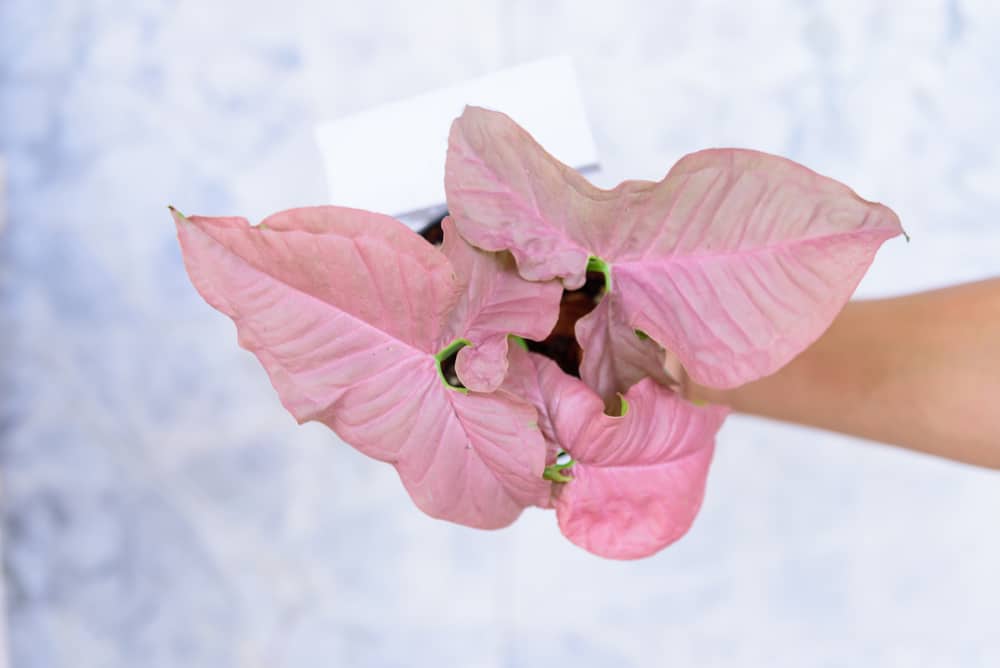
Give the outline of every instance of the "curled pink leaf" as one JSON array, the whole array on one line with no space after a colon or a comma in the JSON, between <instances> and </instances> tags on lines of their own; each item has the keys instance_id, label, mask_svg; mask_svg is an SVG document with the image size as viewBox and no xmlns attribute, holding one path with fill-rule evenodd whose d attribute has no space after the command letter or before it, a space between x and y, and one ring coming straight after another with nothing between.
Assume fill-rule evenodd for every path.
<instances>
[{"instance_id":1,"label":"curled pink leaf","mask_svg":"<svg viewBox=\"0 0 1000 668\"><path fill-rule=\"evenodd\" d=\"M603 299L591 313L577 321L575 329L577 340L587 342L580 370L581 377L604 399L607 406L612 408L617 402L617 392L630 387L643 378L648 377L665 386L675 386L680 380L671 375L667 370L668 361L666 351L641 331L629 327L621 315L613 312L621 307L615 299Z\"/></svg>"},{"instance_id":2,"label":"curled pink leaf","mask_svg":"<svg viewBox=\"0 0 1000 668\"><path fill-rule=\"evenodd\" d=\"M572 455L573 465L564 471L572 480L556 487L555 504L560 529L572 542L595 554L609 558L631 559L649 556L680 538L690 527L700 507L714 447L714 438L728 411L720 406L695 406L647 377L634 385L624 395L622 416L605 415L603 400L583 382L563 373L551 360L535 354L525 354L536 372L537 392L529 395L541 415L546 415L552 435L562 449Z\"/></svg>"},{"instance_id":3,"label":"curled pink leaf","mask_svg":"<svg viewBox=\"0 0 1000 668\"><path fill-rule=\"evenodd\" d=\"M537 424L546 444L546 465L554 464L561 447L557 438L554 425L551 419L546 402L546 389L540 385L538 378L537 359L542 359L539 355L528 352L527 348L520 345L512 345L509 354L509 372L501 387L506 390L528 401L537 411Z\"/></svg>"},{"instance_id":4,"label":"curled pink leaf","mask_svg":"<svg viewBox=\"0 0 1000 668\"><path fill-rule=\"evenodd\" d=\"M460 350L456 362L456 371L463 384L470 389L481 392L490 392L500 386L507 372L508 334L534 339L544 339L552 329L558 317L562 290L558 281L534 282L520 277L512 257L506 252L487 252L474 247L457 234L450 217L441 222L444 241L441 249L455 270L459 285L459 296L447 322L442 342L460 337L470 341L471 345Z\"/></svg>"}]
</instances>

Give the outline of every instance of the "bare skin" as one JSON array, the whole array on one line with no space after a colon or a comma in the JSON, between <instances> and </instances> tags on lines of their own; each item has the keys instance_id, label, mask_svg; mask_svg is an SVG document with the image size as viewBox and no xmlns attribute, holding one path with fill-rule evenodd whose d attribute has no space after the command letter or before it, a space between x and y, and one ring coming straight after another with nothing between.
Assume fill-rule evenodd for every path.
<instances>
[{"instance_id":1,"label":"bare skin","mask_svg":"<svg viewBox=\"0 0 1000 668\"><path fill-rule=\"evenodd\" d=\"M819 340L776 374L731 390L715 390L688 383L685 392L689 398L728 405L739 412L846 433L1000 471L1000 278L901 297L849 303Z\"/></svg>"}]
</instances>

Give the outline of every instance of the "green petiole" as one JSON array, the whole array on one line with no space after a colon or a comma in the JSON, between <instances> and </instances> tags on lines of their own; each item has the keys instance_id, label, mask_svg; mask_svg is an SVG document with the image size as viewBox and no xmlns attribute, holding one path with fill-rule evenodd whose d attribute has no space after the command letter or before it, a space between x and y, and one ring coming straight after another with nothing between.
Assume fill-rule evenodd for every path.
<instances>
[{"instance_id":1,"label":"green petiole","mask_svg":"<svg viewBox=\"0 0 1000 668\"><path fill-rule=\"evenodd\" d=\"M604 294L610 292L612 288L612 282L611 265L599 257L589 255L587 263L586 270L601 273L604 278Z\"/></svg>"},{"instance_id":2,"label":"green petiole","mask_svg":"<svg viewBox=\"0 0 1000 668\"><path fill-rule=\"evenodd\" d=\"M570 482L573 478L562 473L562 471L572 466L575 462L567 452L560 450L555 463L545 467L542 477L547 480L560 483L565 483Z\"/></svg>"},{"instance_id":3,"label":"green petiole","mask_svg":"<svg viewBox=\"0 0 1000 668\"><path fill-rule=\"evenodd\" d=\"M473 345L471 342L464 338L460 338L453 341L435 355L434 355L437 372L441 381L447 388L464 393L468 394L468 389L460 385L453 384L445 374L442 364L447 364L451 362L450 369L454 370L453 358L461 348Z\"/></svg>"}]
</instances>

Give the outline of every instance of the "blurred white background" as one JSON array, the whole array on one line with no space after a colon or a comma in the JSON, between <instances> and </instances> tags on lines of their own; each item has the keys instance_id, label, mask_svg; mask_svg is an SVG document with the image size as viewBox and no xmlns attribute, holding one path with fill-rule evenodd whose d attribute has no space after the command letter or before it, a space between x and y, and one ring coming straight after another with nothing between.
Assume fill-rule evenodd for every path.
<instances>
[{"instance_id":1,"label":"blurred white background","mask_svg":"<svg viewBox=\"0 0 1000 668\"><path fill-rule=\"evenodd\" d=\"M360 456L318 425L295 427L251 355L237 348L233 324L201 302L184 274L166 204L191 213L260 217L283 208L328 201L314 124L513 65L563 53L572 55L602 162L601 186L627 178L659 178L683 153L709 146L745 146L787 155L895 208L914 241L887 243L859 292L863 296L895 294L998 274L1000 263L1000 7L989 0L708 2L329 2L0 0L0 151L8 162L9 223L0 240L0 427L9 639L14 667L576 666L1000 666L1000 478L997 474L834 435L744 418L731 419L722 432L704 509L688 537L654 558L634 563L602 562L563 541L550 514L529 511L512 529L488 534L434 521L415 510L392 469Z\"/></svg>"}]
</instances>

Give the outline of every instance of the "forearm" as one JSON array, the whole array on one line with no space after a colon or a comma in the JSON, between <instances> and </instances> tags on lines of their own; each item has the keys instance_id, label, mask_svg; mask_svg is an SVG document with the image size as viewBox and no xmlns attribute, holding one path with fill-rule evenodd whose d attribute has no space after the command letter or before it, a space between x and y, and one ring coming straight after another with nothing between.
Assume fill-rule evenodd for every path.
<instances>
[{"instance_id":1,"label":"forearm","mask_svg":"<svg viewBox=\"0 0 1000 668\"><path fill-rule=\"evenodd\" d=\"M776 374L733 390L719 391L692 385L687 390L690 397L729 405L736 411L822 428L872 439L982 466L1000 468L1000 278L892 299L852 302L844 309L827 332L813 345Z\"/></svg>"}]
</instances>

